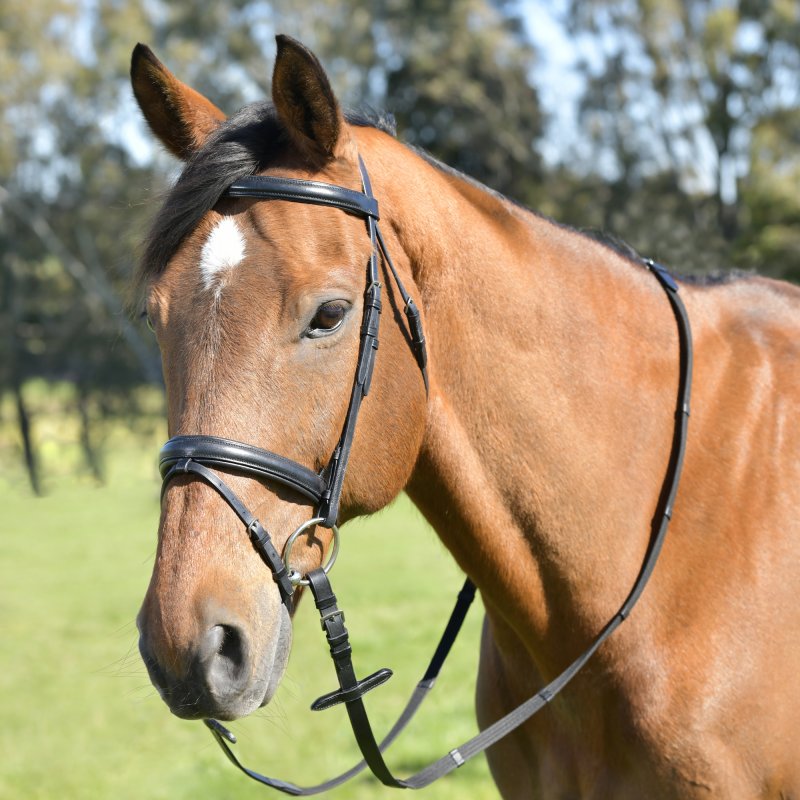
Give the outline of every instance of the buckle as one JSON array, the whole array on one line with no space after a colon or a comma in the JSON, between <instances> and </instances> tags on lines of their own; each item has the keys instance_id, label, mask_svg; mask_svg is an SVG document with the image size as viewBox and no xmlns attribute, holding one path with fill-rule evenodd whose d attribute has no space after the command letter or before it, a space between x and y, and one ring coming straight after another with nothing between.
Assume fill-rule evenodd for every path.
<instances>
[{"instance_id":1,"label":"buckle","mask_svg":"<svg viewBox=\"0 0 800 800\"><path fill-rule=\"evenodd\" d=\"M343 610L337 609L321 615L320 620L321 629L325 632L325 623L330 619L332 619L338 616L341 617L341 623L344 624L345 620L345 616Z\"/></svg>"}]
</instances>

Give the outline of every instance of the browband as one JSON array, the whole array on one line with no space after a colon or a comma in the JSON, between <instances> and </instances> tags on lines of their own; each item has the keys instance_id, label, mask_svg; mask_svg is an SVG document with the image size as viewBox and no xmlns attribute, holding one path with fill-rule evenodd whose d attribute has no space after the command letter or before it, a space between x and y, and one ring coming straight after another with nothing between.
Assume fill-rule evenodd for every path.
<instances>
[{"instance_id":1,"label":"browband","mask_svg":"<svg viewBox=\"0 0 800 800\"><path fill-rule=\"evenodd\" d=\"M378 204L375 198L364 193L322 182L281 177L259 176L247 176L239 179L229 186L224 195L231 197L246 197L258 199L275 199L334 207L365 218L379 219Z\"/></svg>"}]
</instances>

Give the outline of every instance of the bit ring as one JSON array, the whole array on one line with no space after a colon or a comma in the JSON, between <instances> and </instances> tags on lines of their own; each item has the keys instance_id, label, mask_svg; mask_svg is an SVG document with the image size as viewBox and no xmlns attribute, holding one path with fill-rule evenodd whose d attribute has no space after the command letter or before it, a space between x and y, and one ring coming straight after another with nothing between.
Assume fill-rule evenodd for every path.
<instances>
[{"instance_id":1,"label":"bit ring","mask_svg":"<svg viewBox=\"0 0 800 800\"><path fill-rule=\"evenodd\" d=\"M301 585L305 586L309 585L309 581L301 575L289 565L291 550L297 538L308 529L324 521L324 517L316 517L307 521L298 527L290 536L287 540L284 547L283 560L286 567L289 573L289 579L292 585ZM333 542L332 549L327 562L322 568L327 575L333 566L338 555L339 549L339 531L338 526L333 525L331 529L333 534Z\"/></svg>"}]
</instances>

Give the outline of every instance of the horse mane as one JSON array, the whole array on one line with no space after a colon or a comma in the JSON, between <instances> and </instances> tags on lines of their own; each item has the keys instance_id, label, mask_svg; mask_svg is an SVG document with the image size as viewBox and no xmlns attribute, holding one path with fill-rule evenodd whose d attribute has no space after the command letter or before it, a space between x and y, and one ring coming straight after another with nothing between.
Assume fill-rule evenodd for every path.
<instances>
[{"instance_id":1,"label":"horse mane","mask_svg":"<svg viewBox=\"0 0 800 800\"><path fill-rule=\"evenodd\" d=\"M759 276L754 270L731 269L729 270L714 270L710 272L702 274L690 274L678 275L677 277L680 282L688 285L699 287L710 287L729 284L733 282L751 279Z\"/></svg>"},{"instance_id":2,"label":"horse mane","mask_svg":"<svg viewBox=\"0 0 800 800\"><path fill-rule=\"evenodd\" d=\"M449 177L462 181L496 199L513 205L532 215L558 227L588 238L604 246L631 263L641 267L645 267L646 259L630 243L615 234L602 229L590 228L578 228L554 219L547 215L497 191L471 176L441 161L425 150L417 146L406 144L408 148L433 167ZM673 277L681 283L697 287L713 287L751 278L756 276L756 272L738 269L726 270L722 269L702 274L693 274L676 271L670 265L669 270Z\"/></svg>"},{"instance_id":3,"label":"horse mane","mask_svg":"<svg viewBox=\"0 0 800 800\"><path fill-rule=\"evenodd\" d=\"M702 274L683 273L676 271L670 266L669 271L676 280L683 284L698 287L710 287L724 285L741 280L745 280L756 276L755 272L738 269L724 270L716 270ZM579 233L592 239L609 248L626 259L641 266L645 264L645 259L625 240L606 231L594 229L579 229Z\"/></svg>"},{"instance_id":4,"label":"horse mane","mask_svg":"<svg viewBox=\"0 0 800 800\"><path fill-rule=\"evenodd\" d=\"M271 101L247 105L222 123L205 144L187 163L176 182L168 192L145 240L143 253L134 280L134 288L139 291L147 279L161 273L184 239L197 225L203 216L212 209L228 186L239 178L255 174L266 168L289 143L289 137ZM364 127L371 127L395 136L394 118L390 115L368 110L363 112L348 112L345 116L349 124Z\"/></svg>"}]
</instances>

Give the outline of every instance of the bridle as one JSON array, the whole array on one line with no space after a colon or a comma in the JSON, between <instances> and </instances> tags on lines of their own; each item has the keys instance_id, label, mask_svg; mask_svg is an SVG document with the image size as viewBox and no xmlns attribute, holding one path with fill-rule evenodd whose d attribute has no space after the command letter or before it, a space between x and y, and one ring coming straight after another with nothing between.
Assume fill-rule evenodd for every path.
<instances>
[{"instance_id":1,"label":"bridle","mask_svg":"<svg viewBox=\"0 0 800 800\"><path fill-rule=\"evenodd\" d=\"M364 219L371 242L356 370L342 433L327 466L319 473L287 458L252 445L215 436L183 435L171 438L161 449L162 498L171 479L184 474L194 475L214 488L239 517L254 545L270 569L284 604L290 609L296 584L308 585L315 599L340 688L317 699L310 708L320 710L344 703L364 760L339 776L310 788L264 776L242 765L228 745L236 737L215 719L203 720L229 759L250 778L290 795L303 796L330 790L355 776L367 766L388 787L419 789L446 775L511 732L547 704L573 678L607 637L625 620L642 593L656 563L672 513L686 444L692 365L691 327L675 281L661 265L649 260L644 262L665 290L678 323L681 364L676 418L671 455L654 521L649 547L639 574L625 602L582 655L538 693L473 738L407 779L396 779L383 759L383 753L411 720L432 687L460 629L475 594L475 585L467 578L429 666L394 726L380 743L376 741L361 697L390 678L393 672L384 668L359 681L352 663L348 632L327 575L338 553L338 517L342 488L360 407L370 387L376 357L381 306L379 253L401 296L408 325L408 340L428 392L427 355L419 311L399 278L380 231L378 207L363 160L359 158L363 192L325 183L279 177L251 176L238 179L225 191L224 196L288 201L333 207ZM290 534L281 556L265 527L212 468L231 470L256 479L279 483L316 504L316 514ZM299 536L316 525L332 529L334 538L327 564L301 577L289 564L292 546Z\"/></svg>"},{"instance_id":2,"label":"bridle","mask_svg":"<svg viewBox=\"0 0 800 800\"><path fill-rule=\"evenodd\" d=\"M225 196L288 201L334 207L365 219L372 247L368 263L358 359L348 409L340 438L326 467L319 473L285 457L251 445L215 436L185 435L171 438L161 449L159 466L162 477L162 496L169 482L179 474L192 473L212 486L226 501L243 523L254 544L270 568L284 603L289 605L295 584L306 580L291 572L274 546L266 529L211 467L230 469L258 479L277 482L313 501L317 508L314 518L301 526L288 538L288 548L302 532L315 525L330 528L338 538L337 520L343 483L361 404L369 391L377 352L381 302L378 260L379 249L401 296L407 321L410 346L421 371L427 393L428 386L426 345L418 308L404 286L390 257L378 225L379 215L366 168L359 157L363 193L321 182L264 176L242 177L226 189ZM324 569L328 571L332 565L332 559Z\"/></svg>"}]
</instances>

